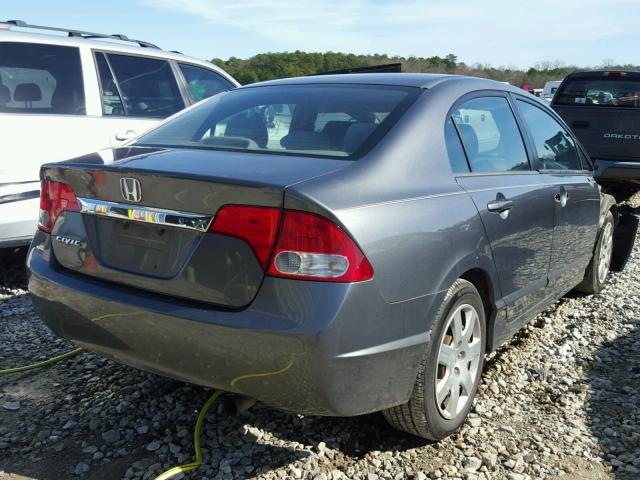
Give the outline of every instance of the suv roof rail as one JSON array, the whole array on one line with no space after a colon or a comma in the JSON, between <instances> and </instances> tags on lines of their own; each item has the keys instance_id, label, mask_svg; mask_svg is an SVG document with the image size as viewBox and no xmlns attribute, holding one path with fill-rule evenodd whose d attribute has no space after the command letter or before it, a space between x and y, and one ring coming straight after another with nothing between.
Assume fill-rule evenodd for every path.
<instances>
[{"instance_id":1,"label":"suv roof rail","mask_svg":"<svg viewBox=\"0 0 640 480\"><path fill-rule=\"evenodd\" d=\"M0 21L0 26L5 25L23 28L27 28L62 32L66 33L70 37L90 39L112 39L121 41L137 43L140 47L159 49L161 48L149 42L129 38L125 35L121 34L103 34L72 29L35 25L29 24L21 20Z\"/></svg>"}]
</instances>

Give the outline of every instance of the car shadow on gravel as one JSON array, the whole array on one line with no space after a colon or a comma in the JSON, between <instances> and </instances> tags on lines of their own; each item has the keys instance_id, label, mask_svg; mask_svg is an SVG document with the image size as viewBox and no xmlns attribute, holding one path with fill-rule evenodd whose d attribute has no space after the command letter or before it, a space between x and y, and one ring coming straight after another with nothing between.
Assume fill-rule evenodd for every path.
<instances>
[{"instance_id":1,"label":"car shadow on gravel","mask_svg":"<svg viewBox=\"0 0 640 480\"><path fill-rule=\"evenodd\" d=\"M640 319L626 321L632 326L627 333L602 344L596 353L589 371L589 380L591 391L589 402L589 410L591 417L590 427L593 435L597 440L603 453L603 458L613 467L613 476L618 480L637 480L640 476Z\"/></svg>"},{"instance_id":2,"label":"car shadow on gravel","mask_svg":"<svg viewBox=\"0 0 640 480\"><path fill-rule=\"evenodd\" d=\"M0 295L7 295L12 293L17 288L26 289L27 285L27 279L25 262L28 248L19 248L17 249L4 249L0 250Z\"/></svg>"},{"instance_id":3,"label":"car shadow on gravel","mask_svg":"<svg viewBox=\"0 0 640 480\"><path fill-rule=\"evenodd\" d=\"M283 412L260 406L253 409L253 415L249 422L254 426L267 431L274 436L290 442L297 442L308 445L316 445L324 443L326 447L353 460L359 460L372 451L404 451L410 449L422 447L433 442L409 435L393 428L386 422L381 413L375 413L353 417L330 417L308 416L301 419L296 415ZM274 422L274 417L281 417L280 421Z\"/></svg>"}]
</instances>

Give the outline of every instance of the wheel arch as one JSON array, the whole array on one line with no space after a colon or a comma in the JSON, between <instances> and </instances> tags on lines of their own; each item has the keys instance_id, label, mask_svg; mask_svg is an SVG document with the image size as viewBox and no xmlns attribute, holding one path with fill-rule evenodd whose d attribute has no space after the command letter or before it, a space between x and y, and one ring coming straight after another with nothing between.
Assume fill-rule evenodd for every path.
<instances>
[{"instance_id":1,"label":"wheel arch","mask_svg":"<svg viewBox=\"0 0 640 480\"><path fill-rule=\"evenodd\" d=\"M494 333L496 320L498 316L498 309L496 304L495 289L491 277L487 271L476 267L465 271L459 278L463 279L472 283L480 295L484 306L487 331L486 342L486 351L489 352L494 349Z\"/></svg>"}]
</instances>

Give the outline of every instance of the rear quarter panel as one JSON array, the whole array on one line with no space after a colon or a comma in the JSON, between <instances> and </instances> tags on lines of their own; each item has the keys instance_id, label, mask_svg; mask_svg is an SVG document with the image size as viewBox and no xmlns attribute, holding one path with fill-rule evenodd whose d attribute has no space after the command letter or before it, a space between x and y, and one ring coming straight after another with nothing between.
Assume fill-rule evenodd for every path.
<instances>
[{"instance_id":1,"label":"rear quarter panel","mask_svg":"<svg viewBox=\"0 0 640 480\"><path fill-rule=\"evenodd\" d=\"M482 269L490 279L498 304L501 296L499 284L488 241L476 208L471 199L456 183L452 173L445 144L444 129L448 111L454 101L472 88L468 81L449 80L441 87L437 86L422 95L385 137L369 154L338 173L331 174L290 187L285 196L285 207L312 210L331 217L344 227L357 242L373 266L375 283L382 297L389 303L403 302L433 294L434 301L426 309L420 321L423 327L429 326L446 291L463 273L473 268Z\"/></svg>"}]
</instances>

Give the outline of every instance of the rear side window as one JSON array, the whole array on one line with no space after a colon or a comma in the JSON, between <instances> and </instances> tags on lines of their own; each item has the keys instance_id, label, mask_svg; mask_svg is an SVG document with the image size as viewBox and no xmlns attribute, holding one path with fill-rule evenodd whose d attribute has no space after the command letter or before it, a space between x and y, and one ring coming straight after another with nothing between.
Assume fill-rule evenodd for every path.
<instances>
[{"instance_id":1,"label":"rear side window","mask_svg":"<svg viewBox=\"0 0 640 480\"><path fill-rule=\"evenodd\" d=\"M236 89L215 97L140 138L138 145L233 150L251 152L353 158L360 156L373 146L396 121L421 92L419 88L390 86L309 84L305 85L279 85Z\"/></svg>"},{"instance_id":2,"label":"rear side window","mask_svg":"<svg viewBox=\"0 0 640 480\"><path fill-rule=\"evenodd\" d=\"M183 109L185 105L169 62L165 60L108 53L96 53L96 60L101 81L101 91L104 115L122 115L149 118L165 118Z\"/></svg>"},{"instance_id":3,"label":"rear side window","mask_svg":"<svg viewBox=\"0 0 640 480\"><path fill-rule=\"evenodd\" d=\"M221 76L210 70L192 65L179 63L179 67L187 83L190 94L194 101L199 101L217 94L235 88L232 84Z\"/></svg>"},{"instance_id":4,"label":"rear side window","mask_svg":"<svg viewBox=\"0 0 640 480\"><path fill-rule=\"evenodd\" d=\"M629 79L621 76L617 77L575 78L569 79L563 84L554 101L554 105L564 105L597 107L640 108L640 79Z\"/></svg>"},{"instance_id":5,"label":"rear side window","mask_svg":"<svg viewBox=\"0 0 640 480\"><path fill-rule=\"evenodd\" d=\"M450 163L454 173L467 173L470 171L462 144L452 120L453 119L449 119L445 127L445 140Z\"/></svg>"},{"instance_id":6,"label":"rear side window","mask_svg":"<svg viewBox=\"0 0 640 480\"><path fill-rule=\"evenodd\" d=\"M462 103L455 110L452 117L454 123L462 140L472 172L503 172L531 170L522 138L514 116L507 100L503 97L483 97L469 100Z\"/></svg>"},{"instance_id":7,"label":"rear side window","mask_svg":"<svg viewBox=\"0 0 640 480\"><path fill-rule=\"evenodd\" d=\"M581 170L582 168L577 149L575 143L566 130L550 115L541 109L525 101L517 100L516 104L519 112L534 143L538 160L541 169L554 170Z\"/></svg>"},{"instance_id":8,"label":"rear side window","mask_svg":"<svg viewBox=\"0 0 640 480\"><path fill-rule=\"evenodd\" d=\"M84 90L79 48L62 46L11 42L0 42L0 112L14 113L84 115L86 111Z\"/></svg>"}]
</instances>

